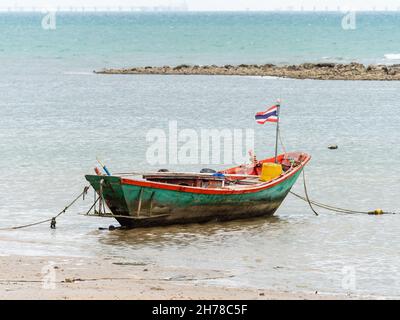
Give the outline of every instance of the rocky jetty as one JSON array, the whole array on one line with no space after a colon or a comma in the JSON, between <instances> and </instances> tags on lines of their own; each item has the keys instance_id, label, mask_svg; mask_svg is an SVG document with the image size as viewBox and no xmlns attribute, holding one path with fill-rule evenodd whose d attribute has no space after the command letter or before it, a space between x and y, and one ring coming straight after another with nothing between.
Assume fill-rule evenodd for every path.
<instances>
[{"instance_id":1,"label":"rocky jetty","mask_svg":"<svg viewBox=\"0 0 400 320\"><path fill-rule=\"evenodd\" d=\"M93 72L100 74L154 74L177 75L227 75L250 76L269 76L300 79L339 80L400 80L400 64L396 65L371 65L367 66L353 62L348 64L332 63L305 63L298 65L281 65L267 64L259 65L255 64L227 65L222 66L212 65L202 65L204 66L183 64L176 66L161 66L163 67L151 66L116 69L105 69Z\"/></svg>"}]
</instances>

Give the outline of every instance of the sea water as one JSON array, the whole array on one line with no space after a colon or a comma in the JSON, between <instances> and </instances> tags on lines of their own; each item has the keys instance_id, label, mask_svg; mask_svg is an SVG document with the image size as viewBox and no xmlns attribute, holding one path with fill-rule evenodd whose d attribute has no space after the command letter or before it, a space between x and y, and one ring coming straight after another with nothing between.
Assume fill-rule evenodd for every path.
<instances>
[{"instance_id":1,"label":"sea water","mask_svg":"<svg viewBox=\"0 0 400 320\"><path fill-rule=\"evenodd\" d=\"M330 81L296 80L260 77L212 76L96 75L91 72L99 68L173 64L295 63L322 61L376 63L396 63L399 57L400 14L358 13L356 30L343 30L341 23L342 15L325 13L229 13L57 14L56 30L42 30L42 14L0 14L0 227L24 224L54 216L81 191L86 183L84 175L93 171L98 155L112 172L159 169L146 161L146 133L155 128L167 129L169 121L177 121L179 128L200 130L206 128L249 128L255 131L255 150L259 159L271 156L274 149L275 129L273 124L257 125L253 115L281 98L281 132L286 149L309 152L313 157L305 171L310 197L321 202L362 211L378 208L400 213L399 122L400 83L396 82ZM97 230L117 222L110 219L91 218L78 215L90 207L93 196L92 191L85 201L81 201L58 219L56 230L50 230L49 224L13 231L0 231L0 254L87 256L111 256L132 261L180 267L226 270L233 277L212 281L218 284L267 288L294 291L318 291L386 296L399 296L400 215L341 215L319 210L320 216L313 215L307 204L289 195L273 218L113 232ZM170 169L199 170L204 166L200 165L170 165ZM345 281L348 274L355 274L355 287ZM293 190L303 193L301 177ZM328 150L329 144L338 144L338 150Z\"/></svg>"}]
</instances>

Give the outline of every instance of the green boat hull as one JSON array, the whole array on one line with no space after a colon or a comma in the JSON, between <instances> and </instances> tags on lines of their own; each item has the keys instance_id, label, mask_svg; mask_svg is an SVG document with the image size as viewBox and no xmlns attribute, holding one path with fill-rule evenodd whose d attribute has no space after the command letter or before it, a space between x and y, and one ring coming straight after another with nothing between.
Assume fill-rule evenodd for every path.
<instances>
[{"instance_id":1,"label":"green boat hull","mask_svg":"<svg viewBox=\"0 0 400 320\"><path fill-rule=\"evenodd\" d=\"M124 178L112 176L85 175L92 186L105 200L112 213L121 225L129 228L200 222L205 222L213 220L222 221L255 217L273 215L280 205L296 181L302 169L296 172L279 183L267 188L250 192L226 194L198 193L145 186L124 183Z\"/></svg>"}]
</instances>

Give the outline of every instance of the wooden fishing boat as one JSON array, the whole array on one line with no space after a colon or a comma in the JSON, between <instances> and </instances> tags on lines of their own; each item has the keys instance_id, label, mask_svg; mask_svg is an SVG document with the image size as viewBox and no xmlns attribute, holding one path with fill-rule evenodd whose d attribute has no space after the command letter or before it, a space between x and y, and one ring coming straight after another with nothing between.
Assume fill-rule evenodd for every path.
<instances>
[{"instance_id":1,"label":"wooden fishing boat","mask_svg":"<svg viewBox=\"0 0 400 320\"><path fill-rule=\"evenodd\" d=\"M85 175L87 179L98 194L100 199L99 210L94 214L115 218L121 225L127 228L199 222L231 220L270 215L274 214L296 181L303 168L310 159L310 155L299 152L292 152L274 156L275 157L258 161L254 159L251 164L243 165L216 172L190 173L170 172L134 173L111 175ZM275 176L266 176L264 170L268 165L281 167L281 171ZM105 207L105 203L111 212L106 213L100 209Z\"/></svg>"}]
</instances>

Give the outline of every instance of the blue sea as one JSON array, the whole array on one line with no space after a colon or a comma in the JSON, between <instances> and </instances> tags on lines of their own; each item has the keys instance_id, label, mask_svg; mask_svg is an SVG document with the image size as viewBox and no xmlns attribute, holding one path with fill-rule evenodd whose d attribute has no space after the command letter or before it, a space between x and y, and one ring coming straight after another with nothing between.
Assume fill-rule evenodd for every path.
<instances>
[{"instance_id":1,"label":"blue sea","mask_svg":"<svg viewBox=\"0 0 400 320\"><path fill-rule=\"evenodd\" d=\"M28 64L27 68L46 63L48 71L54 69L90 71L94 68L136 65L156 65L185 63L196 64L259 63L296 63L328 60L340 62L358 61L364 63L389 63L393 60L400 60L400 50L398 45L400 38L400 13L355 13L354 29L347 30L342 28L343 13L276 13L68 13L56 13L55 30L43 30L41 23L46 14L12 13L0 13L0 58L10 64L17 61Z\"/></svg>"},{"instance_id":2,"label":"blue sea","mask_svg":"<svg viewBox=\"0 0 400 320\"><path fill-rule=\"evenodd\" d=\"M32 222L54 216L81 191L85 183L84 174L92 173L98 155L113 172L154 169L146 160L146 133L153 128L167 128L169 121L177 121L178 127L199 130L205 128L249 128L255 131L255 150L259 159L272 155L275 140L273 124L261 126L254 122L254 113L275 102L276 98L282 98L281 130L286 149L303 151L313 155L306 172L310 197L322 202L356 210L368 211L377 208L399 213L394 215L340 215L321 210L317 218L305 203L289 195L272 219L108 232L97 229L116 223L112 220L79 216L91 205L92 195L58 219L57 230L51 230L47 224L14 231L0 231L0 255L21 255L114 257L166 266L228 270L234 277L209 283L245 287L273 288L278 290L359 294L380 297L399 297L400 240L400 174L399 163L400 83L380 81L328 81L283 79L267 77L125 75L96 75L91 71L107 67L123 67L152 65L269 63L282 64L329 61L393 64L400 63L400 13L357 13L355 30L342 29L342 13L250 13L56 13L56 30L43 30L41 23L44 13L1 13L0 21L0 228ZM343 283L347 270L353 270L356 276L355 288ZM201 165L171 165L172 170L200 170ZM303 194L301 178L293 190ZM338 150L327 149L329 144L338 144Z\"/></svg>"}]
</instances>

